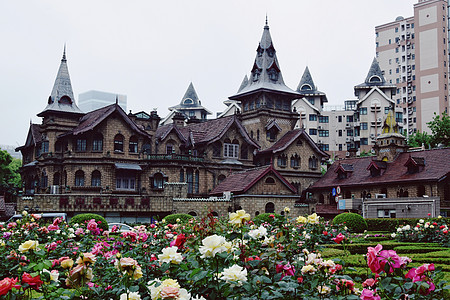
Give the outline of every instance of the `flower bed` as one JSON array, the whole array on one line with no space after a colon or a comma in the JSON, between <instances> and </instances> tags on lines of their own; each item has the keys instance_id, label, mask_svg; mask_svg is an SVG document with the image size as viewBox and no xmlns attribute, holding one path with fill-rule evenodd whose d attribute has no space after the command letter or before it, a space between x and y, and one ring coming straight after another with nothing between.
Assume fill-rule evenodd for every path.
<instances>
[{"instance_id":1,"label":"flower bed","mask_svg":"<svg viewBox=\"0 0 450 300\"><path fill-rule=\"evenodd\" d=\"M431 263L423 264L414 268L408 267L410 259L400 256L387 246L363 245L368 261L363 263L360 255L355 264L365 264L366 275L363 279L340 258L328 259L320 255L324 245L342 245L342 250L327 250L328 255L347 255L347 249L355 246L344 226L325 223L315 214L291 219L287 208L284 217L266 221L256 225L245 211L238 211L221 220L210 215L203 219L193 219L174 224L164 223L138 226L132 231L122 233L105 231L92 219L83 224L70 226L58 219L51 224L43 224L33 215L26 215L20 222L7 224L2 230L0 254L3 259L0 269L0 297L14 299L164 299L397 299L414 296L414 299L444 299L445 282L439 279L440 268Z\"/></svg>"}]
</instances>

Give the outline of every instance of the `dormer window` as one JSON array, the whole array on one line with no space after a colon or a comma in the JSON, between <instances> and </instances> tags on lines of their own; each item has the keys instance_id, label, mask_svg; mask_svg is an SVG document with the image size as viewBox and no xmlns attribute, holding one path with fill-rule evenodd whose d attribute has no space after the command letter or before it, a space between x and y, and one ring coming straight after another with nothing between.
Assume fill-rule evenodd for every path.
<instances>
[{"instance_id":1,"label":"dormer window","mask_svg":"<svg viewBox=\"0 0 450 300\"><path fill-rule=\"evenodd\" d=\"M278 79L278 72L273 68L269 70L268 71L269 79L273 81L277 81Z\"/></svg>"},{"instance_id":2,"label":"dormer window","mask_svg":"<svg viewBox=\"0 0 450 300\"><path fill-rule=\"evenodd\" d=\"M353 170L353 165L351 164L339 164L339 165L336 171L338 179L344 179L348 178Z\"/></svg>"},{"instance_id":3,"label":"dormer window","mask_svg":"<svg viewBox=\"0 0 450 300\"><path fill-rule=\"evenodd\" d=\"M270 58L274 57L275 53L275 49L274 49L273 45L269 45L271 46L266 50L269 57L272 57Z\"/></svg>"},{"instance_id":4,"label":"dormer window","mask_svg":"<svg viewBox=\"0 0 450 300\"><path fill-rule=\"evenodd\" d=\"M375 75L371 77L370 76L369 83L381 83L381 78L379 76Z\"/></svg>"},{"instance_id":5,"label":"dormer window","mask_svg":"<svg viewBox=\"0 0 450 300\"><path fill-rule=\"evenodd\" d=\"M261 71L260 69L256 69L255 71L254 69L253 76L253 81L258 81L260 76Z\"/></svg>"},{"instance_id":6,"label":"dormer window","mask_svg":"<svg viewBox=\"0 0 450 300\"><path fill-rule=\"evenodd\" d=\"M422 157L412 157L410 156L404 165L405 166L407 167L407 173L412 174L417 173L423 170L425 166L425 159Z\"/></svg>"},{"instance_id":7,"label":"dormer window","mask_svg":"<svg viewBox=\"0 0 450 300\"><path fill-rule=\"evenodd\" d=\"M192 99L188 98L186 99L185 99L183 103L186 105L192 105L194 103Z\"/></svg>"},{"instance_id":8,"label":"dormer window","mask_svg":"<svg viewBox=\"0 0 450 300\"><path fill-rule=\"evenodd\" d=\"M387 168L387 164L386 161L373 160L369 165L367 168L367 170L369 170L372 177L376 177L381 175L382 173L382 169L386 169Z\"/></svg>"},{"instance_id":9,"label":"dormer window","mask_svg":"<svg viewBox=\"0 0 450 300\"><path fill-rule=\"evenodd\" d=\"M70 97L66 95L62 97L61 97L59 101L57 101L61 104L65 104L70 105L72 104L72 101Z\"/></svg>"},{"instance_id":10,"label":"dormer window","mask_svg":"<svg viewBox=\"0 0 450 300\"><path fill-rule=\"evenodd\" d=\"M309 84L305 84L301 86L301 91L313 90L312 89L312 88Z\"/></svg>"},{"instance_id":11,"label":"dormer window","mask_svg":"<svg viewBox=\"0 0 450 300\"><path fill-rule=\"evenodd\" d=\"M260 57L263 55L264 50L259 46L258 47L257 52L257 56Z\"/></svg>"}]
</instances>

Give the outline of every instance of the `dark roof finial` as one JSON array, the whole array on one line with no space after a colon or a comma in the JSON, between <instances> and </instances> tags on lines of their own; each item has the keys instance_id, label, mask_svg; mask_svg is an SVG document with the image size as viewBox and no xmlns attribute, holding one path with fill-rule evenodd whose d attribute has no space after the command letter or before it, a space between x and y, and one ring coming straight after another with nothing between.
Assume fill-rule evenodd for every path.
<instances>
[{"instance_id":1,"label":"dark roof finial","mask_svg":"<svg viewBox=\"0 0 450 300\"><path fill-rule=\"evenodd\" d=\"M267 28L269 28L268 23L268 16L266 12L265 26L265 28L269 29Z\"/></svg>"},{"instance_id":2,"label":"dark roof finial","mask_svg":"<svg viewBox=\"0 0 450 300\"><path fill-rule=\"evenodd\" d=\"M64 43L64 48L63 52L62 61L66 61L66 43Z\"/></svg>"},{"instance_id":3,"label":"dark roof finial","mask_svg":"<svg viewBox=\"0 0 450 300\"><path fill-rule=\"evenodd\" d=\"M115 103L117 107L118 104L118 95L116 95Z\"/></svg>"}]
</instances>

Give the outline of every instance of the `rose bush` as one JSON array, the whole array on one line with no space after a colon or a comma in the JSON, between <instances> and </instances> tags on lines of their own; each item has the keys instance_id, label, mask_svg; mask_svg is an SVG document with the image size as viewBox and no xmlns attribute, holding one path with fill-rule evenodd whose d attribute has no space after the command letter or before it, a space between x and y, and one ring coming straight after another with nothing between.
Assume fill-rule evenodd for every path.
<instances>
[{"instance_id":1,"label":"rose bush","mask_svg":"<svg viewBox=\"0 0 450 300\"><path fill-rule=\"evenodd\" d=\"M383 249L381 245L370 247L366 256L369 276L364 278L350 277L347 272L348 268L338 259L324 259L321 254L322 245L328 243L345 245L352 242L350 234L343 225L333 225L323 221L317 214L295 218L289 218L290 210L284 210L284 216L272 222L261 221L256 225L245 211L237 211L224 220L210 215L202 219L191 219L173 224L162 222L155 224L136 226L133 231L121 233L103 230L94 219L86 219L84 223L69 225L59 221L47 225L30 215L15 223L1 227L0 254L3 259L0 269L0 297L15 299L194 299L397 299L407 296L416 299L443 299L444 282L439 280L440 271L432 263L409 269L409 258L398 256L395 251Z\"/></svg>"}]
</instances>

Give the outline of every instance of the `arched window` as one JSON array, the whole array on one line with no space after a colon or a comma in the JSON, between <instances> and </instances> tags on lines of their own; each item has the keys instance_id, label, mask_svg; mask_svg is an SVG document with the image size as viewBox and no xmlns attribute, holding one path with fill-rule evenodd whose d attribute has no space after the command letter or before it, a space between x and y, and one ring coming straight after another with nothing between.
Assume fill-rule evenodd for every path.
<instances>
[{"instance_id":1,"label":"arched window","mask_svg":"<svg viewBox=\"0 0 450 300\"><path fill-rule=\"evenodd\" d=\"M198 194L199 192L199 172L197 169L195 172L195 194Z\"/></svg>"},{"instance_id":2,"label":"arched window","mask_svg":"<svg viewBox=\"0 0 450 300\"><path fill-rule=\"evenodd\" d=\"M265 181L265 184L275 184L275 182L274 178L270 177L267 177Z\"/></svg>"},{"instance_id":3,"label":"arched window","mask_svg":"<svg viewBox=\"0 0 450 300\"><path fill-rule=\"evenodd\" d=\"M46 172L45 169L42 173L41 179L40 184L41 182L41 187L43 188L47 188L48 186L48 177Z\"/></svg>"},{"instance_id":4,"label":"arched window","mask_svg":"<svg viewBox=\"0 0 450 300\"><path fill-rule=\"evenodd\" d=\"M193 170L191 169L187 169L186 173L187 179L188 190L188 194L192 194L193 192L193 179L194 181L193 175L194 177Z\"/></svg>"},{"instance_id":5,"label":"arched window","mask_svg":"<svg viewBox=\"0 0 450 300\"><path fill-rule=\"evenodd\" d=\"M114 151L117 152L123 152L124 150L124 139L123 135L119 134L117 134L114 138Z\"/></svg>"},{"instance_id":6,"label":"arched window","mask_svg":"<svg viewBox=\"0 0 450 300\"><path fill-rule=\"evenodd\" d=\"M61 183L61 177L59 172L55 172L57 173L54 173L53 178L53 185L60 185Z\"/></svg>"},{"instance_id":7,"label":"arched window","mask_svg":"<svg viewBox=\"0 0 450 300\"><path fill-rule=\"evenodd\" d=\"M142 148L142 152L147 155L150 155L151 153L151 145L150 140L149 142L148 140L144 142Z\"/></svg>"},{"instance_id":8,"label":"arched window","mask_svg":"<svg viewBox=\"0 0 450 300\"><path fill-rule=\"evenodd\" d=\"M163 189L164 185L164 177L162 173L155 173L153 177L153 188L156 189Z\"/></svg>"},{"instance_id":9,"label":"arched window","mask_svg":"<svg viewBox=\"0 0 450 300\"><path fill-rule=\"evenodd\" d=\"M257 141L261 140L260 139L260 131L261 130L257 129Z\"/></svg>"},{"instance_id":10,"label":"arched window","mask_svg":"<svg viewBox=\"0 0 450 300\"><path fill-rule=\"evenodd\" d=\"M179 182L184 182L185 181L184 174L184 169L180 169L180 177Z\"/></svg>"},{"instance_id":11,"label":"arched window","mask_svg":"<svg viewBox=\"0 0 450 300\"><path fill-rule=\"evenodd\" d=\"M71 105L72 103L72 101L70 97L66 95L65 95L63 96L62 96L58 102L61 104Z\"/></svg>"},{"instance_id":12,"label":"arched window","mask_svg":"<svg viewBox=\"0 0 450 300\"><path fill-rule=\"evenodd\" d=\"M274 203L270 202L268 202L265 206L265 213L273 213L275 212L275 208Z\"/></svg>"},{"instance_id":13,"label":"arched window","mask_svg":"<svg viewBox=\"0 0 450 300\"><path fill-rule=\"evenodd\" d=\"M101 175L100 171L96 170L94 170L91 175L91 186L101 187Z\"/></svg>"},{"instance_id":14,"label":"arched window","mask_svg":"<svg viewBox=\"0 0 450 300\"><path fill-rule=\"evenodd\" d=\"M190 211L188 214L195 217L196 215L197 217L197 213L194 211Z\"/></svg>"},{"instance_id":15,"label":"arched window","mask_svg":"<svg viewBox=\"0 0 450 300\"><path fill-rule=\"evenodd\" d=\"M277 161L279 167L286 167L287 165L287 156L285 154L281 154L283 155L278 156Z\"/></svg>"},{"instance_id":16,"label":"arched window","mask_svg":"<svg viewBox=\"0 0 450 300\"><path fill-rule=\"evenodd\" d=\"M417 187L417 197L423 197L425 194L425 187L424 185L420 185L418 186Z\"/></svg>"},{"instance_id":17,"label":"arched window","mask_svg":"<svg viewBox=\"0 0 450 300\"><path fill-rule=\"evenodd\" d=\"M100 133L95 133L93 137L92 151L96 152L100 152L103 151L103 135Z\"/></svg>"},{"instance_id":18,"label":"arched window","mask_svg":"<svg viewBox=\"0 0 450 300\"><path fill-rule=\"evenodd\" d=\"M309 158L309 168L312 169L317 169L318 167L318 159L314 156L313 156Z\"/></svg>"},{"instance_id":19,"label":"arched window","mask_svg":"<svg viewBox=\"0 0 450 300\"><path fill-rule=\"evenodd\" d=\"M75 186L83 186L85 185L85 181L84 172L81 170L79 170L75 172Z\"/></svg>"},{"instance_id":20,"label":"arched window","mask_svg":"<svg viewBox=\"0 0 450 300\"><path fill-rule=\"evenodd\" d=\"M291 167L294 168L298 168L300 165L300 157L296 154L291 156Z\"/></svg>"},{"instance_id":21,"label":"arched window","mask_svg":"<svg viewBox=\"0 0 450 300\"><path fill-rule=\"evenodd\" d=\"M135 136L131 136L129 142L129 153L138 153L138 138Z\"/></svg>"}]
</instances>

